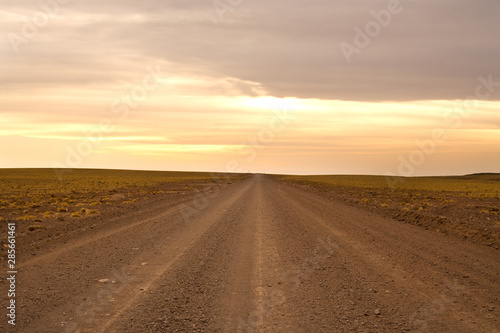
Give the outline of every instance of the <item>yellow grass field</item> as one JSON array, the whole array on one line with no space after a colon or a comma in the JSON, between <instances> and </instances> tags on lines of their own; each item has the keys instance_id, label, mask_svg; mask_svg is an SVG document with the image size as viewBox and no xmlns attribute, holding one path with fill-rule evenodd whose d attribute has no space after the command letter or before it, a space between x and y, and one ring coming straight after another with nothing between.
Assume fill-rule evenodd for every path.
<instances>
[{"instance_id":1,"label":"yellow grass field","mask_svg":"<svg viewBox=\"0 0 500 333\"><path fill-rule=\"evenodd\" d=\"M77 169L65 172L61 182L53 169L0 169L0 221L9 219L23 221L44 221L56 219L61 220L71 218L76 219L88 215L95 215L99 214L103 205L129 204L153 195L176 191L186 191L196 184L207 183L227 182L243 176L232 174L193 172L133 171L123 170Z\"/></svg>"},{"instance_id":2,"label":"yellow grass field","mask_svg":"<svg viewBox=\"0 0 500 333\"><path fill-rule=\"evenodd\" d=\"M459 195L474 198L500 198L500 174L480 174L476 175L443 177L396 177L353 175L336 175L314 176L281 176L282 179L287 180L317 183L333 186L362 188L368 189L404 191L419 191L452 192Z\"/></svg>"},{"instance_id":3,"label":"yellow grass field","mask_svg":"<svg viewBox=\"0 0 500 333\"><path fill-rule=\"evenodd\" d=\"M440 232L454 234L459 237L469 239L495 247L500 247L500 174L477 174L475 175L444 177L414 177L410 178L398 177L342 175L318 176L291 176L281 175L276 177L282 181L310 188L315 188L336 200L342 200L350 205L361 206L369 210L398 220L417 225Z\"/></svg>"}]
</instances>

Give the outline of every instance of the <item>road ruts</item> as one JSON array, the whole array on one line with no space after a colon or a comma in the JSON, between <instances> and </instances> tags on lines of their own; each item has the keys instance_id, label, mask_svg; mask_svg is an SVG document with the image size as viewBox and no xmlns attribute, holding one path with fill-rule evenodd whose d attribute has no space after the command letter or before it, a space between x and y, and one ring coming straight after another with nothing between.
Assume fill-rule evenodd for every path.
<instances>
[{"instance_id":1,"label":"road ruts","mask_svg":"<svg viewBox=\"0 0 500 333\"><path fill-rule=\"evenodd\" d=\"M44 252L41 256L23 264L21 272L25 305L16 332L171 332L500 332L500 254L495 249L465 242L351 207L293 185L282 183L270 176L256 175L222 189L208 201L207 206L185 221L180 211L186 200L171 203L163 209L155 208L145 215L137 214L127 223Z\"/></svg>"}]
</instances>

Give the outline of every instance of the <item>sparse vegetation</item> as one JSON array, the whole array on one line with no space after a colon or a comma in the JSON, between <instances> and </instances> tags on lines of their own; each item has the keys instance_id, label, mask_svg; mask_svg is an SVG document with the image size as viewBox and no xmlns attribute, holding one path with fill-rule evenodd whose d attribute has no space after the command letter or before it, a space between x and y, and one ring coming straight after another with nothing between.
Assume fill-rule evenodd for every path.
<instances>
[{"instance_id":1,"label":"sparse vegetation","mask_svg":"<svg viewBox=\"0 0 500 333\"><path fill-rule=\"evenodd\" d=\"M33 231L39 229L46 229L46 227L42 225L29 225L27 228L28 231Z\"/></svg>"},{"instance_id":2,"label":"sparse vegetation","mask_svg":"<svg viewBox=\"0 0 500 333\"><path fill-rule=\"evenodd\" d=\"M361 204L365 208L413 224L421 225L428 229L454 234L462 238L472 238L491 246L500 246L500 232L497 226L500 221L500 203L499 199L500 191L500 174L479 174L465 176L439 177L387 178L383 176L276 176L283 181L292 182L307 187L314 187L324 192L334 193L334 197L345 201L350 204Z\"/></svg>"},{"instance_id":3,"label":"sparse vegetation","mask_svg":"<svg viewBox=\"0 0 500 333\"><path fill-rule=\"evenodd\" d=\"M16 218L18 219L17 220L23 221L27 221L34 220L38 219L38 217L34 215L25 215L21 217Z\"/></svg>"},{"instance_id":4,"label":"sparse vegetation","mask_svg":"<svg viewBox=\"0 0 500 333\"><path fill-rule=\"evenodd\" d=\"M44 213L44 217L47 218L51 218L55 213L52 211L47 211Z\"/></svg>"},{"instance_id":5,"label":"sparse vegetation","mask_svg":"<svg viewBox=\"0 0 500 333\"><path fill-rule=\"evenodd\" d=\"M99 211L97 210L87 210L86 213L86 215L98 215L99 213Z\"/></svg>"},{"instance_id":6,"label":"sparse vegetation","mask_svg":"<svg viewBox=\"0 0 500 333\"><path fill-rule=\"evenodd\" d=\"M463 196L473 198L497 198L500 193L500 175L494 174L489 175L478 175L447 177L412 177L406 178L402 177L388 178L384 176L344 175L320 176L279 176L285 180L291 180L297 182L310 182L326 184L331 186L340 187L348 187L379 190L400 191L420 191L414 193L414 199L422 195L421 191L430 191L434 192L438 190L443 193L449 192ZM435 199L434 197L428 199Z\"/></svg>"},{"instance_id":7,"label":"sparse vegetation","mask_svg":"<svg viewBox=\"0 0 500 333\"><path fill-rule=\"evenodd\" d=\"M70 216L74 218L99 215L114 205L125 203L131 203L146 199L151 195L158 195L172 193L172 188L176 189L176 193L193 189L192 184L212 182L217 181L218 177L225 183L228 176L232 179L242 177L242 175L233 175L213 174L197 172L161 172L114 170L88 170L80 169L64 172L62 181L57 178L57 174L51 169L0 169L0 221L9 220L16 220L22 222L41 221L45 223L69 221ZM99 206L104 206L101 210L89 209Z\"/></svg>"}]
</instances>

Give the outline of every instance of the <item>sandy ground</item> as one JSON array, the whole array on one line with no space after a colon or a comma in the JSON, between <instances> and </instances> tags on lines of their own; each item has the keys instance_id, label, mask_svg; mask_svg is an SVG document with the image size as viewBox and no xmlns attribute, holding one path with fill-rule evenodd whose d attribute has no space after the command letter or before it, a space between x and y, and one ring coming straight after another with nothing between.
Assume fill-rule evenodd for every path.
<instances>
[{"instance_id":1,"label":"sandy ground","mask_svg":"<svg viewBox=\"0 0 500 333\"><path fill-rule=\"evenodd\" d=\"M194 193L160 196L114 217L91 219L48 239L28 235L19 239L18 268L17 325L13 330L5 318L0 322L0 332L500 332L500 252L494 248L469 242L404 223L334 200L316 192L276 181L270 177L257 175L251 178L209 191L204 196ZM6 296L7 284L3 278L0 286Z\"/></svg>"},{"instance_id":2,"label":"sandy ground","mask_svg":"<svg viewBox=\"0 0 500 333\"><path fill-rule=\"evenodd\" d=\"M377 214L403 222L416 225L420 227L484 245L490 246L498 250L500 249L500 201L498 197L487 197L477 196L469 197L457 191L443 191L437 187L435 191L429 191L402 189L393 191L387 188L333 186L324 183L311 181L297 181L292 179L284 180L279 176L274 177L294 186L298 186L309 191L319 193L323 196L337 201L341 201L350 206L364 209Z\"/></svg>"}]
</instances>

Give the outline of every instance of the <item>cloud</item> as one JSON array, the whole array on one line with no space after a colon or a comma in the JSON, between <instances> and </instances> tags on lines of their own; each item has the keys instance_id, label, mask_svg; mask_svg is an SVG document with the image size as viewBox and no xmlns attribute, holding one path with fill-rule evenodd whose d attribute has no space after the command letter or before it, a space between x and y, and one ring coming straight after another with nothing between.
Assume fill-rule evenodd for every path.
<instances>
[{"instance_id":1,"label":"cloud","mask_svg":"<svg viewBox=\"0 0 500 333\"><path fill-rule=\"evenodd\" d=\"M378 12L387 8L389 1L316 1L313 6L304 0L294 0L285 2L245 1L224 15L225 20L219 20L211 1L146 1L140 3L114 0L73 2L61 8L59 15L50 20L30 43L23 46L19 55L8 57L9 65L0 86L57 84L66 85L89 85L128 79L148 64L157 61L168 62L178 69L171 75L197 74L233 78L242 82L254 82L273 96L364 101L454 99L464 99L474 91L478 76L492 74L500 81L500 45L497 41L500 7L496 0L477 2L449 0L439 1L401 1L402 12L391 18L391 22L348 66L339 47L342 42L353 43L356 25L361 28L374 19L370 11ZM40 9L31 1L21 1L7 5L3 10L28 15ZM22 19L14 20L11 15L6 23L5 31L21 31ZM496 93L489 98L498 101L500 94ZM252 94L251 90L242 89L243 94Z\"/></svg>"},{"instance_id":2,"label":"cloud","mask_svg":"<svg viewBox=\"0 0 500 333\"><path fill-rule=\"evenodd\" d=\"M306 155L309 172L345 172L384 173L397 159L397 154L404 154L415 148L415 139L426 139L434 128L446 129L450 139L441 147L443 155L435 158L442 164L431 164L418 172L425 174L459 169L446 160L463 162L462 154L476 154L476 168L495 165L496 160L486 156L498 156L500 83L500 44L498 40L500 4L497 0L474 2L464 0L420 1L401 0L401 10L363 47L356 46L356 28L363 30L388 8L389 0L335 1L328 0L246 1L219 15L211 0L72 1L62 6L15 52L9 40L13 35L22 36L27 23L44 11L38 1L22 0L3 4L1 30L5 33L0 42L0 145L5 146L15 144L17 149L4 149L4 163L16 167L16 153L23 165L29 164L29 154L43 167L56 160L64 160L67 147L85 139L86 132L95 131L103 119L109 119L116 128L104 135L102 144L81 166L116 167L128 162L128 167L196 170L203 163L207 170L219 170L227 161L235 158L247 161L241 149L250 146L249 141L269 126L270 119L286 104L291 123L259 155L259 159L244 164L244 168L263 171L300 172ZM114 102L129 96L155 66L162 69L157 76L158 87L147 91L147 96L124 117L113 112ZM491 87L481 87L482 99L475 108L464 110L462 100L474 98L480 77L492 79ZM340 47L343 42L358 47L349 64ZM446 116L450 111L461 118L457 129ZM162 168L166 159L171 163Z\"/></svg>"}]
</instances>

